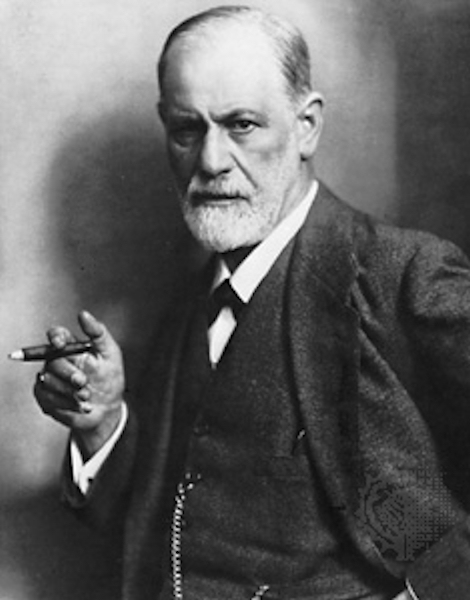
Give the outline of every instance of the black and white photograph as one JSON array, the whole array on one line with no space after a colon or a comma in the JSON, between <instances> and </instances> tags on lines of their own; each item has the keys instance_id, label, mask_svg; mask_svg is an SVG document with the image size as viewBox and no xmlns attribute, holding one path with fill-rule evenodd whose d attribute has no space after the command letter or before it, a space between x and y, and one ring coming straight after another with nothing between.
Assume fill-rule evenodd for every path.
<instances>
[{"instance_id":1,"label":"black and white photograph","mask_svg":"<svg viewBox=\"0 0 470 600\"><path fill-rule=\"evenodd\" d=\"M0 0L0 600L470 600L470 0L80 0Z\"/></svg>"}]
</instances>

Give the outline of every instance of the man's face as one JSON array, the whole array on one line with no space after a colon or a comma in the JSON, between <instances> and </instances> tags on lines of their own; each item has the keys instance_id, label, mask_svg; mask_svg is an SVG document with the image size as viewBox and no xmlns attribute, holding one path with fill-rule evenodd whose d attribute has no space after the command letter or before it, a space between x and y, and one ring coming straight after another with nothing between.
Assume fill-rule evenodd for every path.
<instances>
[{"instance_id":1,"label":"man's face","mask_svg":"<svg viewBox=\"0 0 470 600\"><path fill-rule=\"evenodd\" d=\"M282 219L302 198L308 183L299 147L299 121L296 108L286 92L286 84L273 50L267 39L254 28L223 24L218 32L200 32L175 42L169 51L162 89L161 113L166 130L169 158L181 195L183 215L194 236L208 249L222 252L256 244L265 238Z\"/></svg>"}]
</instances>

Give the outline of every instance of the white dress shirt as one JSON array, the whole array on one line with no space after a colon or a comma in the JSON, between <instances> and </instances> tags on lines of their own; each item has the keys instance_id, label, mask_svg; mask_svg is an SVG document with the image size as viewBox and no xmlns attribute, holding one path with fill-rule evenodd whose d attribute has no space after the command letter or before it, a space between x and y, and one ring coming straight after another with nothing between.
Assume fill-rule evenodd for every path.
<instances>
[{"instance_id":1,"label":"white dress shirt","mask_svg":"<svg viewBox=\"0 0 470 600\"><path fill-rule=\"evenodd\" d=\"M232 287L244 303L248 303L255 291L269 271L279 256L304 223L317 192L318 182L314 181L307 194L298 206L286 216L264 241L257 246L240 264L232 275L223 259L219 259L212 289L218 287L224 280L229 279ZM232 309L228 307L224 307L208 331L210 360L213 367L217 365L230 338L236 326L236 321Z\"/></svg>"},{"instance_id":2,"label":"white dress shirt","mask_svg":"<svg viewBox=\"0 0 470 600\"><path fill-rule=\"evenodd\" d=\"M315 180L304 198L295 209L290 212L276 227L267 238L256 247L240 264L232 274L223 259L219 259L212 287L213 290L226 279L230 279L232 287L244 303L248 303L250 299L281 253L298 232L305 221L318 189L318 182ZM73 480L83 494L86 494L93 480L119 438L125 426L128 416L127 408L123 402L123 409L119 425L111 437L97 453L84 463L79 449L72 437L70 445L72 472ZM208 331L210 365L215 369L236 326L236 321L231 307L224 307Z\"/></svg>"}]
</instances>

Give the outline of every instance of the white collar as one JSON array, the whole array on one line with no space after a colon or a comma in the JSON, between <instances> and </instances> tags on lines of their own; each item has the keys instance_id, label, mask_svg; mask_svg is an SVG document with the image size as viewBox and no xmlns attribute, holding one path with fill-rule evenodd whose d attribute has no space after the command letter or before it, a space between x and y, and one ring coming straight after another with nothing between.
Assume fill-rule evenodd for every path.
<instances>
[{"instance_id":1,"label":"white collar","mask_svg":"<svg viewBox=\"0 0 470 600\"><path fill-rule=\"evenodd\" d=\"M290 212L260 244L253 249L232 274L223 259L219 259L214 279L212 289L216 287L226 279L230 278L230 283L241 299L247 303L259 285L271 268L280 254L300 229L305 221L308 213L318 191L318 182L314 180L309 190L297 207Z\"/></svg>"}]
</instances>

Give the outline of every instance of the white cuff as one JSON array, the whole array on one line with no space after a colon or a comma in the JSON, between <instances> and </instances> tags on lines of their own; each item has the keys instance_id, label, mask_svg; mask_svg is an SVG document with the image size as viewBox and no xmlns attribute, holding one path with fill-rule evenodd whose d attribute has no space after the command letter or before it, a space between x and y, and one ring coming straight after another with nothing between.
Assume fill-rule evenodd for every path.
<instances>
[{"instance_id":1,"label":"white cuff","mask_svg":"<svg viewBox=\"0 0 470 600\"><path fill-rule=\"evenodd\" d=\"M122 402L121 417L118 425L112 435L100 449L87 462L83 462L83 458L76 442L71 437L70 446L70 454L73 480L84 496L89 491L90 486L100 469L119 439L128 420L128 409L126 403Z\"/></svg>"}]
</instances>

